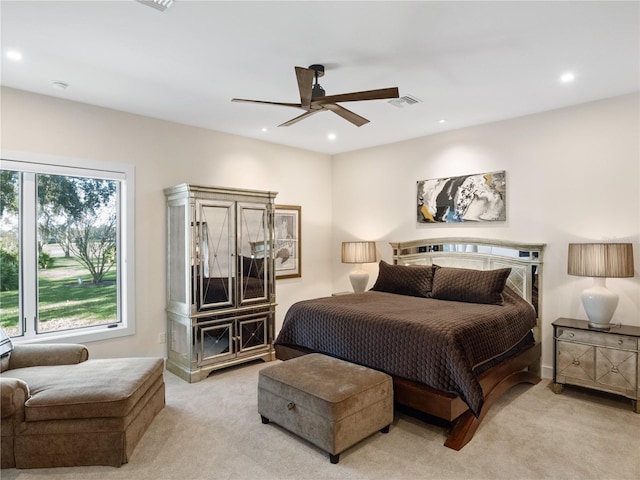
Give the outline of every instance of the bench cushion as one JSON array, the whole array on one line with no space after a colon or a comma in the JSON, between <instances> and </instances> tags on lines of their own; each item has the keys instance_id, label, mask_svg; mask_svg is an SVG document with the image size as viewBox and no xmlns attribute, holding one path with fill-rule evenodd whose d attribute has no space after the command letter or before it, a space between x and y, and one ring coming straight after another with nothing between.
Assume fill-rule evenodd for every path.
<instances>
[{"instance_id":1,"label":"bench cushion","mask_svg":"<svg viewBox=\"0 0 640 480\"><path fill-rule=\"evenodd\" d=\"M25 417L27 422L49 420L92 418L125 417L155 381L163 375L164 361L159 358L121 358L119 359L94 359L74 365L43 366L9 370L7 375L24 381L29 387L30 397L25 404Z\"/></svg>"}]
</instances>

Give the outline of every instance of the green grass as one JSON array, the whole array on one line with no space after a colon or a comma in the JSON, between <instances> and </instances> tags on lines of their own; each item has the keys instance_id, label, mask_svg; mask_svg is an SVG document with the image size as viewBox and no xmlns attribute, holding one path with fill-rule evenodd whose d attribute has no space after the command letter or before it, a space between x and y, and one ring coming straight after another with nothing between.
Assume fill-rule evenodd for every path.
<instances>
[{"instance_id":1,"label":"green grass","mask_svg":"<svg viewBox=\"0 0 640 480\"><path fill-rule=\"evenodd\" d=\"M69 323L68 328L73 328L80 320L85 324L98 324L116 320L117 291L115 282L116 278L115 270L110 271L105 277L104 285L95 285L91 283L91 277L87 270L72 258L56 257L53 268L39 271L39 319L43 324L49 321L63 319ZM18 323L18 291L0 292L0 324L6 328L15 327ZM82 286L78 282L78 278L82 278Z\"/></svg>"}]
</instances>

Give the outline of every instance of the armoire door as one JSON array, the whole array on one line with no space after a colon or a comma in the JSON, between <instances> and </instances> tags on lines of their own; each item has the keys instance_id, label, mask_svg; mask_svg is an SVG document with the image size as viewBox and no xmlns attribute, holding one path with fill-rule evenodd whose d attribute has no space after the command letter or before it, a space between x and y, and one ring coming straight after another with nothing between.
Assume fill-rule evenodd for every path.
<instances>
[{"instance_id":1,"label":"armoire door","mask_svg":"<svg viewBox=\"0 0 640 480\"><path fill-rule=\"evenodd\" d=\"M201 324L195 327L198 365L205 365L209 363L214 363L226 359L231 358L237 355L235 343L234 320L227 320L208 324Z\"/></svg>"},{"instance_id":2,"label":"armoire door","mask_svg":"<svg viewBox=\"0 0 640 480\"><path fill-rule=\"evenodd\" d=\"M238 306L267 301L269 297L269 278L271 265L269 252L272 233L269 227L269 211L265 204L243 203L239 202L237 207L238 213L237 225L238 231Z\"/></svg>"},{"instance_id":3,"label":"armoire door","mask_svg":"<svg viewBox=\"0 0 640 480\"><path fill-rule=\"evenodd\" d=\"M235 306L236 265L235 248L236 237L235 228L234 202L226 201L196 200L196 213L195 238L196 251L195 256L195 274L193 279L195 286L195 299L198 311Z\"/></svg>"}]
</instances>

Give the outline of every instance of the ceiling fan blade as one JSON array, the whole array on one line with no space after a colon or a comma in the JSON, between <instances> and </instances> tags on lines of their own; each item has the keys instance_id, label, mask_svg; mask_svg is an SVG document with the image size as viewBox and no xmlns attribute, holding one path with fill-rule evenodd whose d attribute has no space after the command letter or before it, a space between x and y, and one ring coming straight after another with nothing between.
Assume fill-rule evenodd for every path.
<instances>
[{"instance_id":1,"label":"ceiling fan blade","mask_svg":"<svg viewBox=\"0 0 640 480\"><path fill-rule=\"evenodd\" d=\"M356 114L353 112L339 105L333 104L324 104L323 107L337 114L358 127L370 122L369 120Z\"/></svg>"},{"instance_id":2,"label":"ceiling fan blade","mask_svg":"<svg viewBox=\"0 0 640 480\"><path fill-rule=\"evenodd\" d=\"M395 98L399 98L399 92L397 87L390 88L380 89L342 94L321 97L313 100L312 104L324 105L328 103L344 102L382 99Z\"/></svg>"},{"instance_id":3,"label":"ceiling fan blade","mask_svg":"<svg viewBox=\"0 0 640 480\"><path fill-rule=\"evenodd\" d=\"M284 106L301 108L302 106L301 104L291 103L276 102L264 101L254 100L244 99L234 98L230 101L235 102L255 103L262 104L277 105Z\"/></svg>"},{"instance_id":4,"label":"ceiling fan blade","mask_svg":"<svg viewBox=\"0 0 640 480\"><path fill-rule=\"evenodd\" d=\"M322 110L310 110L299 116L279 125L279 127L284 127L289 126L298 122Z\"/></svg>"},{"instance_id":5,"label":"ceiling fan blade","mask_svg":"<svg viewBox=\"0 0 640 480\"><path fill-rule=\"evenodd\" d=\"M309 108L311 103L313 82L314 78L314 71L310 69L305 68L296 66L295 69L297 79L301 102L302 107Z\"/></svg>"}]
</instances>

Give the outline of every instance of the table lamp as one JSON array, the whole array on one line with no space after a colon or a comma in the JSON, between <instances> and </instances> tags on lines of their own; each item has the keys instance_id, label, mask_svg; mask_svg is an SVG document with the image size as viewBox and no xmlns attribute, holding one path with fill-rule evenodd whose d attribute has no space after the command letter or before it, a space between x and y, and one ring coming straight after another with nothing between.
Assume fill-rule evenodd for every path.
<instances>
[{"instance_id":1,"label":"table lamp","mask_svg":"<svg viewBox=\"0 0 640 480\"><path fill-rule=\"evenodd\" d=\"M363 241L359 242L342 242L342 263L353 263L357 264L356 268L351 272L349 276L354 292L359 293L364 292L369 280L369 273L362 269L362 263L372 263L376 261L376 253L375 242L371 241Z\"/></svg>"},{"instance_id":2,"label":"table lamp","mask_svg":"<svg viewBox=\"0 0 640 480\"><path fill-rule=\"evenodd\" d=\"M594 286L583 291L582 296L582 302L589 321L592 328L607 329L618 304L619 295L606 288L606 278L634 277L633 252L632 243L585 243L583 244L569 244L568 259L568 274L570 275L594 277Z\"/></svg>"}]
</instances>

